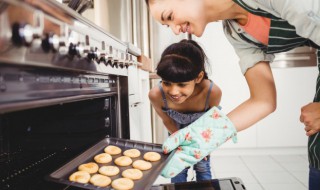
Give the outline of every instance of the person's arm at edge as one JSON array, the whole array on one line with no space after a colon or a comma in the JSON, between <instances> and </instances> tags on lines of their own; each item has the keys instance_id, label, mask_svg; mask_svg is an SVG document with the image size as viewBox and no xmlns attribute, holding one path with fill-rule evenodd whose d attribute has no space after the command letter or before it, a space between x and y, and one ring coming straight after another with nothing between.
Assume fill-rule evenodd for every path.
<instances>
[{"instance_id":1,"label":"person's arm at edge","mask_svg":"<svg viewBox=\"0 0 320 190\"><path fill-rule=\"evenodd\" d=\"M229 118L233 123L237 131L241 131L248 128L268 115L273 112L276 108L276 90L274 81L272 73L270 66L268 62L260 62L246 71L245 76L248 86L250 90L250 98L241 104L231 111L228 115Z\"/></svg>"}]
</instances>

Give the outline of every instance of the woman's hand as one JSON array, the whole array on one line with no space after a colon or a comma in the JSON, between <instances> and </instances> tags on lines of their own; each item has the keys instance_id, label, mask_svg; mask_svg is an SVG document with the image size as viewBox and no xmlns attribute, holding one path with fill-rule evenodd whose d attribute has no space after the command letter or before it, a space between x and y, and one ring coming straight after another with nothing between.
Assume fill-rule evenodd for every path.
<instances>
[{"instance_id":1,"label":"woman's hand","mask_svg":"<svg viewBox=\"0 0 320 190\"><path fill-rule=\"evenodd\" d=\"M198 119L194 122L188 126L174 133L164 142L163 147L164 153L167 153L176 150L173 156L162 172L162 176L169 178L173 177L180 173L185 168L192 166L201 160L208 155L219 146L231 138L236 142L236 136L237 132L231 121L217 108L213 107Z\"/></svg>"},{"instance_id":2,"label":"woman's hand","mask_svg":"<svg viewBox=\"0 0 320 190\"><path fill-rule=\"evenodd\" d=\"M301 111L300 120L305 126L306 135L309 136L310 136L320 131L320 103L318 102L313 102L315 103L310 103L307 105L301 108Z\"/></svg>"}]
</instances>

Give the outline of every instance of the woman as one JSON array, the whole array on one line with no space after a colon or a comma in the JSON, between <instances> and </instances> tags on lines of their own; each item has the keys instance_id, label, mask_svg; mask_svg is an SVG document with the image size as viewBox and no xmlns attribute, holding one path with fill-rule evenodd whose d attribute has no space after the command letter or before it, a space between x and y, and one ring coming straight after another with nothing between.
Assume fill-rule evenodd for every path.
<instances>
[{"instance_id":1,"label":"woman","mask_svg":"<svg viewBox=\"0 0 320 190\"><path fill-rule=\"evenodd\" d=\"M297 0L150 0L146 0L151 14L158 22L171 28L175 34L186 32L200 37L203 33L207 24L211 22L222 20L224 27L224 31L227 38L233 46L240 59L239 63L242 71L247 81L250 91L250 98L230 112L228 116L238 131L248 128L272 112L276 109L276 92L273 77L269 63L274 58L273 53L288 51L293 48L304 45L311 46L317 49L318 63L320 55L319 47L320 43L320 0L309 0L305 1ZM300 120L305 126L306 133L309 137L309 159L310 163L309 184L309 190L320 190L320 102L320 84L317 84L316 94L313 102L305 106L301 110Z\"/></svg>"}]
</instances>

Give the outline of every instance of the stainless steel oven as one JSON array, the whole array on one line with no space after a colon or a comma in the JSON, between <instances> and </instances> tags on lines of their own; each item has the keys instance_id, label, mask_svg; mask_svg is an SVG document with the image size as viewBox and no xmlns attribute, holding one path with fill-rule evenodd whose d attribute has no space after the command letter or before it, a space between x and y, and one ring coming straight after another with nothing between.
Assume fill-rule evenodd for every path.
<instances>
[{"instance_id":1,"label":"stainless steel oven","mask_svg":"<svg viewBox=\"0 0 320 190\"><path fill-rule=\"evenodd\" d=\"M0 7L0 189L73 189L71 187L46 181L43 177L99 141L107 136L129 139L128 86L128 66L137 63L137 57L130 52L128 45L109 34L87 20L71 9L53 0L0 0Z\"/></svg>"}]
</instances>

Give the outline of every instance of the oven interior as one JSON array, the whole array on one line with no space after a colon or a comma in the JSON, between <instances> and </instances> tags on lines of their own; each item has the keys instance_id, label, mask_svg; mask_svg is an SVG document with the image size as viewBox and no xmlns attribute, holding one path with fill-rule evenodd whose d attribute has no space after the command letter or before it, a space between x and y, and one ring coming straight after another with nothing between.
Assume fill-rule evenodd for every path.
<instances>
[{"instance_id":1,"label":"oven interior","mask_svg":"<svg viewBox=\"0 0 320 190\"><path fill-rule=\"evenodd\" d=\"M116 96L110 96L96 99L75 102L32 109L8 113L0 115L0 180L1 184L0 189L49 189L53 184L49 184L42 178L49 173L85 150L107 136L115 136L114 128L110 127L116 122L116 116L115 112L116 106ZM58 189L55 185L52 189Z\"/></svg>"}]
</instances>

